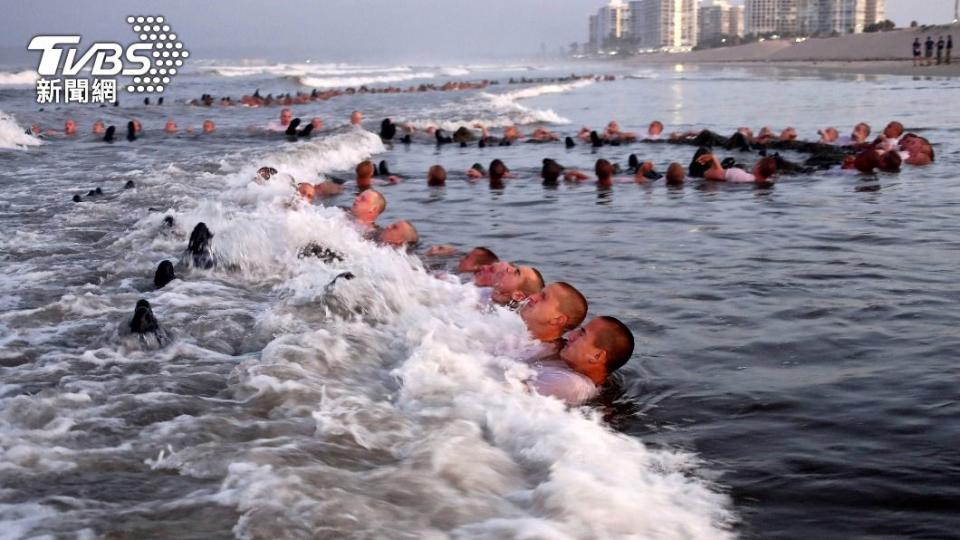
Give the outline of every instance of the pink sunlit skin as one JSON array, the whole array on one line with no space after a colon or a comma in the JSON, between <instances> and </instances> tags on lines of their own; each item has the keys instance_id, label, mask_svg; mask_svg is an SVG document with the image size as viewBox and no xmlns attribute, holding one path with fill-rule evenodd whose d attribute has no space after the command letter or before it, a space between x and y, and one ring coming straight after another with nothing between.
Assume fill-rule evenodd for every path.
<instances>
[{"instance_id":1,"label":"pink sunlit skin","mask_svg":"<svg viewBox=\"0 0 960 540\"><path fill-rule=\"evenodd\" d=\"M298 194L305 200L309 202L313 201L315 197L315 193L314 186L308 183L298 183L297 188Z\"/></svg>"},{"instance_id":2,"label":"pink sunlit skin","mask_svg":"<svg viewBox=\"0 0 960 540\"><path fill-rule=\"evenodd\" d=\"M560 339L564 333L575 328L584 320L588 308L587 301L579 291L571 285L563 282L556 282L548 285L539 292L528 297L526 303L520 308L519 312L529 331L534 338L543 342L554 342Z\"/></svg>"},{"instance_id":3,"label":"pink sunlit skin","mask_svg":"<svg viewBox=\"0 0 960 540\"><path fill-rule=\"evenodd\" d=\"M532 294L541 291L544 284L539 272L528 266L517 266L503 261L493 264L493 278L492 283L493 291L491 297L494 302L500 304L506 304L512 301L520 301Z\"/></svg>"},{"instance_id":4,"label":"pink sunlit skin","mask_svg":"<svg viewBox=\"0 0 960 540\"><path fill-rule=\"evenodd\" d=\"M283 108L280 113L279 120L280 118L280 126L287 127L290 123L293 117L292 111L287 108Z\"/></svg>"},{"instance_id":5,"label":"pink sunlit skin","mask_svg":"<svg viewBox=\"0 0 960 540\"><path fill-rule=\"evenodd\" d=\"M394 247L403 247L417 243L419 239L416 229L409 221L402 220L392 224L381 230L377 236L377 240L382 244Z\"/></svg>"},{"instance_id":6,"label":"pink sunlit skin","mask_svg":"<svg viewBox=\"0 0 960 540\"><path fill-rule=\"evenodd\" d=\"M596 385L602 385L610 374L624 364L632 355L634 344L632 333L619 321L611 317L596 317L585 325L566 334L566 343L560 351L560 357L570 369L588 377Z\"/></svg>"},{"instance_id":7,"label":"pink sunlit skin","mask_svg":"<svg viewBox=\"0 0 960 540\"><path fill-rule=\"evenodd\" d=\"M215 125L213 121L208 119L203 122L202 127L202 132L205 134L209 134L215 132Z\"/></svg>"},{"instance_id":8,"label":"pink sunlit skin","mask_svg":"<svg viewBox=\"0 0 960 540\"><path fill-rule=\"evenodd\" d=\"M64 135L72 136L76 134L77 128L76 122L72 119L65 120L64 131Z\"/></svg>"},{"instance_id":9,"label":"pink sunlit skin","mask_svg":"<svg viewBox=\"0 0 960 540\"><path fill-rule=\"evenodd\" d=\"M103 135L105 132L105 125L103 121L98 120L93 123L92 129L92 133L96 135Z\"/></svg>"},{"instance_id":10,"label":"pink sunlit skin","mask_svg":"<svg viewBox=\"0 0 960 540\"><path fill-rule=\"evenodd\" d=\"M361 126L363 119L363 114L359 111L354 110L351 114L350 119L350 123L355 126Z\"/></svg>"},{"instance_id":11,"label":"pink sunlit skin","mask_svg":"<svg viewBox=\"0 0 960 540\"><path fill-rule=\"evenodd\" d=\"M351 208L351 212L355 220L359 223L367 225L373 225L378 217L382 214L386 207L386 201L382 194L377 191L372 189L368 189L356 196Z\"/></svg>"},{"instance_id":12,"label":"pink sunlit skin","mask_svg":"<svg viewBox=\"0 0 960 540\"><path fill-rule=\"evenodd\" d=\"M489 249L485 247L476 247L466 254L458 263L457 272L462 273L472 273L476 272L482 267L491 265L499 261L498 257Z\"/></svg>"},{"instance_id":13,"label":"pink sunlit skin","mask_svg":"<svg viewBox=\"0 0 960 540\"><path fill-rule=\"evenodd\" d=\"M164 132L167 134L175 134L177 131L177 127L176 123L172 120L167 120L164 127Z\"/></svg>"},{"instance_id":14,"label":"pink sunlit skin","mask_svg":"<svg viewBox=\"0 0 960 540\"><path fill-rule=\"evenodd\" d=\"M725 170L718 159L712 154L704 154L697 159L698 163L711 166L703 175L706 180L734 183L745 183L752 182L762 185L770 184L770 178L776 173L777 167L775 157L764 157L757 162L750 172L734 167Z\"/></svg>"},{"instance_id":15,"label":"pink sunlit skin","mask_svg":"<svg viewBox=\"0 0 960 540\"><path fill-rule=\"evenodd\" d=\"M664 126L662 122L655 120L649 124L647 132L647 137L653 139L659 138L663 134Z\"/></svg>"}]
</instances>

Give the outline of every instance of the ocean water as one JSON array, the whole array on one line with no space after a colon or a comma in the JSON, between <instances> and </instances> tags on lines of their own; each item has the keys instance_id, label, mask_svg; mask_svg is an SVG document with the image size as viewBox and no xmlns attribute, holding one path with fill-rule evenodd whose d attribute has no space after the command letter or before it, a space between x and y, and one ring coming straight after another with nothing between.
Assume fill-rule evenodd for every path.
<instances>
[{"instance_id":1,"label":"ocean water","mask_svg":"<svg viewBox=\"0 0 960 540\"><path fill-rule=\"evenodd\" d=\"M376 66L202 62L176 78L161 108L124 96L120 107L37 107L24 65L0 68L0 266L0 538L943 538L957 535L960 476L959 330L960 196L955 165L960 160L956 81L789 73L772 70L587 66ZM630 152L659 164L688 163L694 148L643 143L598 149L527 143L501 148L383 144L374 133L386 116L423 127L468 124L542 126L567 134L614 119L632 131L657 118L673 130L793 125L807 138L820 127L898 121L935 142L936 164L873 177L822 174L782 178L775 187L618 185L606 192L586 184L544 188L537 177L543 157L588 171L599 156L624 164ZM477 289L441 272L452 263L380 248L362 239L337 207L350 205L350 193L315 205L294 203L293 188L280 181L261 187L250 180L266 164L303 181L343 175L363 159L386 160L404 182L381 188L389 203L381 222L410 218L425 244L488 245L504 259L535 265L549 281L570 281L589 298L591 315L612 314L629 324L638 339L634 357L592 404L575 410L519 389L531 344L514 312L482 308ZM307 142L259 131L280 110L185 106L189 98L353 86L491 79L504 83L474 91L354 95L292 108L296 117L323 117L327 128ZM220 268L188 271L159 291L151 283L158 262L180 257L194 224L209 225ZM129 335L124 329L139 298L149 299L171 342L162 347ZM465 169L500 157L516 175L503 190L465 181ZM510 77L555 77L571 73L617 73L615 82L505 84ZM31 123L59 129L67 117L78 120L81 136L38 141L21 133ZM219 126L215 134L164 136L166 118L197 128L208 117ZM296 255L310 241L335 249L344 259L329 263ZM87 134L94 119L119 126L119 141L108 145ZM450 171L446 188L426 188L425 170L438 162ZM130 117L144 123L143 138L128 144L121 134ZM344 125L353 109L365 112L367 132ZM346 270L356 278L329 282Z\"/></svg>"}]
</instances>

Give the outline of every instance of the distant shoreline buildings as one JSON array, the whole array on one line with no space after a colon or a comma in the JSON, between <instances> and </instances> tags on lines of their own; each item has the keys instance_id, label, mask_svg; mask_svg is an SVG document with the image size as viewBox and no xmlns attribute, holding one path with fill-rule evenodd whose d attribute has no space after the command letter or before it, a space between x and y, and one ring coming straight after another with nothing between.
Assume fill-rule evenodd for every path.
<instances>
[{"instance_id":1,"label":"distant shoreline buildings","mask_svg":"<svg viewBox=\"0 0 960 540\"><path fill-rule=\"evenodd\" d=\"M886 19L885 0L744 0L742 5L723 0L638 0L631 1L611 0L589 18L588 40L581 51L585 54L632 54L652 52L685 52L697 47L715 47L763 38L820 36L868 32Z\"/></svg>"}]
</instances>

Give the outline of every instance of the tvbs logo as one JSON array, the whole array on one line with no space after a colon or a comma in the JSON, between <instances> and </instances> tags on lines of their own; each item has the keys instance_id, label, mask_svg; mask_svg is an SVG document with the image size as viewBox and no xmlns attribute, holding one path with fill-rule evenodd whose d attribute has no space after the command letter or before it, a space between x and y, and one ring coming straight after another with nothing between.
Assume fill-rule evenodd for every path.
<instances>
[{"instance_id":1,"label":"tvbs logo","mask_svg":"<svg viewBox=\"0 0 960 540\"><path fill-rule=\"evenodd\" d=\"M82 36L74 35L38 35L31 40L27 48L41 53L37 72L42 77L38 81L38 102L45 102L41 97L41 91L46 93L58 86L66 92L79 86L104 88L112 86L115 94L116 80L107 78L121 76L131 78L125 90L135 93L161 93L183 65L189 53L162 16L129 16L126 20L138 37L138 41L125 46L112 42L98 42L91 44L83 53L78 47ZM47 77L74 77L87 69L93 78L93 85L87 79L47 79ZM58 93L56 102L60 102Z\"/></svg>"}]
</instances>

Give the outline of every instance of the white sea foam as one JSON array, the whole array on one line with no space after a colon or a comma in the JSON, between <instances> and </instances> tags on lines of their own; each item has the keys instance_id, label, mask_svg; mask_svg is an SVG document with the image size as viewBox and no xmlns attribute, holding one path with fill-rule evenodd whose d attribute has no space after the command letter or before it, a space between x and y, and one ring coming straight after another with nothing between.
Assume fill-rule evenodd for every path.
<instances>
[{"instance_id":1,"label":"white sea foam","mask_svg":"<svg viewBox=\"0 0 960 540\"><path fill-rule=\"evenodd\" d=\"M17 124L16 120L2 111L0 111L0 149L23 149L30 146L36 146L42 144L41 140L33 136L26 133L24 128Z\"/></svg>"},{"instance_id":2,"label":"white sea foam","mask_svg":"<svg viewBox=\"0 0 960 540\"><path fill-rule=\"evenodd\" d=\"M174 515L174 505L214 504L235 509L239 517L231 530L237 538L355 537L484 538L729 538L729 500L696 476L697 457L686 453L646 448L641 441L613 431L590 409L569 410L554 399L528 393L523 383L531 370L520 361L534 346L517 314L504 309L482 310L477 288L430 275L416 257L367 242L340 209L297 203L289 178L312 181L316 175L345 169L385 149L377 136L359 129L285 146L275 152L223 166L230 174L192 176L194 190L209 185L203 196L180 199L173 232L159 235L161 213L149 213L108 247L129 254L112 265L151 264L163 253L176 253L195 224L203 220L214 233L212 248L222 267L185 275L149 296L162 325L181 337L164 350L145 352L121 342L75 353L85 370L117 373L109 377L64 377L60 387L0 399L0 452L5 468L57 474L93 469L103 461L137 456L159 477L185 476L214 485L158 506L163 515ZM60 333L73 323L100 328L113 326L141 291L101 292L95 286L84 295L72 290L47 310L75 316L48 327ZM82 503L53 508L36 504L0 507L0 519L9 520L17 537L57 522L80 523L91 521ZM165 403L163 418L137 427L135 448L75 448L79 425L120 430ZM184 375L217 379L217 397L183 395L172 389ZM328 262L298 257L298 250L311 241L338 253L343 260ZM38 360L36 368L68 374L70 352ZM263 186L251 182L257 167L276 166L282 177ZM114 387L139 380L156 388L134 393ZM174 180L184 172L167 168L154 174ZM0 325L26 315L20 312L0 314ZM137 503L136 512L157 511L153 501ZM127 377L119 370L130 363L144 366ZM344 271L355 276L330 285L332 279ZM223 373L210 372L216 364L227 366Z\"/></svg>"},{"instance_id":3,"label":"white sea foam","mask_svg":"<svg viewBox=\"0 0 960 540\"><path fill-rule=\"evenodd\" d=\"M295 77L308 75L319 76L327 76L346 75L362 73L368 74L385 73L404 73L412 71L410 67L404 66L384 66L341 64L327 64L295 63L293 64L262 64L240 65L223 65L211 66L200 71L203 72L211 72L224 77L244 77L260 75L291 76Z\"/></svg>"},{"instance_id":4,"label":"white sea foam","mask_svg":"<svg viewBox=\"0 0 960 540\"><path fill-rule=\"evenodd\" d=\"M446 68L441 68L440 72L444 75L449 76L463 76L467 75L471 73L470 69L461 67L444 67Z\"/></svg>"},{"instance_id":5,"label":"white sea foam","mask_svg":"<svg viewBox=\"0 0 960 540\"><path fill-rule=\"evenodd\" d=\"M375 84L392 83L412 80L417 79L430 79L436 76L433 72L416 72L389 74L384 75L366 74L353 76L333 77L325 77L303 76L296 78L301 85L314 88L325 88L348 87Z\"/></svg>"},{"instance_id":6,"label":"white sea foam","mask_svg":"<svg viewBox=\"0 0 960 540\"><path fill-rule=\"evenodd\" d=\"M34 84L39 77L35 71L29 70L24 70L19 72L4 72L0 71L0 86L30 86Z\"/></svg>"},{"instance_id":7,"label":"white sea foam","mask_svg":"<svg viewBox=\"0 0 960 540\"><path fill-rule=\"evenodd\" d=\"M565 83L547 84L532 86L498 94L485 94L491 99L496 101L501 100L508 100L510 101L530 98L548 94L565 93L590 85L594 83L593 79L583 79Z\"/></svg>"},{"instance_id":8,"label":"white sea foam","mask_svg":"<svg viewBox=\"0 0 960 540\"><path fill-rule=\"evenodd\" d=\"M438 111L438 118L412 118L400 119L419 129L435 127L451 131L461 126L471 127L478 123L490 128L496 128L514 125L544 124L563 125L569 124L570 120L560 115L551 109L540 109L523 105L517 101L543 95L570 92L593 84L592 78L564 83L538 85L501 93L481 92L479 98L471 101L443 106Z\"/></svg>"},{"instance_id":9,"label":"white sea foam","mask_svg":"<svg viewBox=\"0 0 960 540\"><path fill-rule=\"evenodd\" d=\"M224 478L216 500L241 514L233 532L240 538L308 536L322 530L338 536L390 536L489 538L729 538L727 499L690 474L699 464L691 454L646 448L640 441L612 431L590 410L568 410L557 400L527 393L522 382L530 371L521 361L534 347L517 315L504 309L478 310L479 294L475 287L432 277L415 257L365 241L339 209L275 203L278 192L293 197L293 188L283 184L272 192L249 181L257 166L268 163L294 175L338 169L380 149L373 135L358 131L265 157L241 167L223 182L232 187L217 201L208 201L176 217L185 229L202 220L215 232L214 253L242 280L269 281L273 290L248 334L264 343L260 354L237 365L227 391L239 403L263 412L261 431L308 423L313 435L286 440L285 444L190 444L192 434L228 430L236 418L182 416L147 427L141 437L161 442L148 465L200 478ZM309 241L339 252L343 260L327 264L295 255ZM329 288L330 279L346 270L356 277Z\"/></svg>"}]
</instances>

